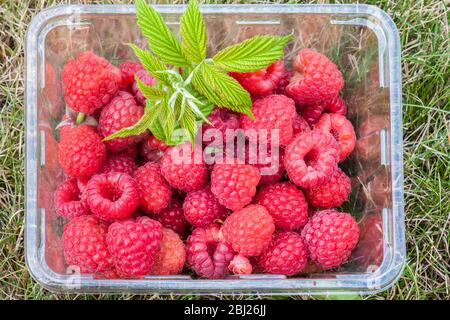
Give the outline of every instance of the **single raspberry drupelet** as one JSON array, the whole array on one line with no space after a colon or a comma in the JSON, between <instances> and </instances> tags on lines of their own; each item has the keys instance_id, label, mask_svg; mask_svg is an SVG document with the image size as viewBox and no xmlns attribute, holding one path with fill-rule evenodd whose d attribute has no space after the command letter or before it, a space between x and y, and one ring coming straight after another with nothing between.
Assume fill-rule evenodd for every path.
<instances>
[{"instance_id":1,"label":"single raspberry drupelet","mask_svg":"<svg viewBox=\"0 0 450 320\"><path fill-rule=\"evenodd\" d=\"M185 217L188 222L195 227L206 227L214 222L219 219L223 219L226 214L226 208L220 204L211 191L209 187L196 191L187 194L183 204L183 208Z\"/></svg>"},{"instance_id":2,"label":"single raspberry drupelet","mask_svg":"<svg viewBox=\"0 0 450 320\"><path fill-rule=\"evenodd\" d=\"M296 115L294 100L282 95L270 95L270 96L257 100L252 104L252 109L255 119L251 119L248 115L241 115L241 125L242 129L247 130L252 129L257 130L267 130L267 141L263 141L269 144L273 144L274 134L273 130L278 130L279 140L274 144L287 145L292 138L293 132L293 121Z\"/></svg>"},{"instance_id":3,"label":"single raspberry drupelet","mask_svg":"<svg viewBox=\"0 0 450 320\"><path fill-rule=\"evenodd\" d=\"M183 268L186 261L186 251L185 246L183 242L178 234L172 230L167 228L163 228L163 237L161 243L161 248L156 258L152 269L151 274L156 275L175 275L179 273Z\"/></svg>"},{"instance_id":4,"label":"single raspberry drupelet","mask_svg":"<svg viewBox=\"0 0 450 320\"><path fill-rule=\"evenodd\" d=\"M211 176L211 191L221 204L234 211L242 209L243 207L251 202L256 192L256 188L260 179L260 173L258 169L251 165L237 163L233 164L224 163L222 164L215 164Z\"/></svg>"},{"instance_id":5,"label":"single raspberry drupelet","mask_svg":"<svg viewBox=\"0 0 450 320\"><path fill-rule=\"evenodd\" d=\"M283 61L280 60L275 62L268 67L267 68L252 72L241 73L235 72L229 74L236 79L250 94L258 96L265 96L270 94L274 92L278 87L280 83L286 76L288 72L285 67Z\"/></svg>"},{"instance_id":6,"label":"single raspberry drupelet","mask_svg":"<svg viewBox=\"0 0 450 320\"><path fill-rule=\"evenodd\" d=\"M212 225L207 228L196 228L188 238L186 245L188 262L191 269L198 275L203 278L215 279L222 278L228 274L228 265L235 255L230 245L219 240L219 227L216 225Z\"/></svg>"},{"instance_id":7,"label":"single raspberry drupelet","mask_svg":"<svg viewBox=\"0 0 450 320\"><path fill-rule=\"evenodd\" d=\"M189 143L184 143L184 144L169 148L161 159L161 173L171 186L182 191L189 192L201 189L206 183L208 172L207 167L203 160L203 154L201 148L197 147L193 150Z\"/></svg>"},{"instance_id":8,"label":"single raspberry drupelet","mask_svg":"<svg viewBox=\"0 0 450 320\"><path fill-rule=\"evenodd\" d=\"M76 59L68 61L64 66L62 72L62 79L65 99L70 108L78 112L92 114L95 110L104 106L114 97L118 90L119 84L121 80L120 70L112 65L105 59L96 55L92 52L88 51L78 55Z\"/></svg>"},{"instance_id":9,"label":"single raspberry drupelet","mask_svg":"<svg viewBox=\"0 0 450 320\"><path fill-rule=\"evenodd\" d=\"M72 178L67 180L60 184L56 190L54 195L54 199L56 211L58 215L66 218L71 219L78 216L87 215L90 213L88 206L85 201L81 199L81 193L77 183L77 179Z\"/></svg>"},{"instance_id":10,"label":"single raspberry drupelet","mask_svg":"<svg viewBox=\"0 0 450 320\"><path fill-rule=\"evenodd\" d=\"M140 196L135 182L132 177L125 173L113 172L94 175L89 181L85 190L85 194L90 210L99 218L106 221L111 221L123 219L130 217L136 209L139 203Z\"/></svg>"},{"instance_id":11,"label":"single raspberry drupelet","mask_svg":"<svg viewBox=\"0 0 450 320\"><path fill-rule=\"evenodd\" d=\"M208 117L210 124L204 123L202 127L203 137L203 143L207 145L221 145L228 140L226 135L228 130L236 130L240 128L240 116L236 113L230 111L226 109L219 108L215 108L212 112ZM231 139L235 136L230 133L229 132L229 138Z\"/></svg>"},{"instance_id":12,"label":"single raspberry drupelet","mask_svg":"<svg viewBox=\"0 0 450 320\"><path fill-rule=\"evenodd\" d=\"M259 264L265 272L273 274L280 274L289 276L297 274L301 272L306 267L308 259L308 254L306 246L303 239L300 234L290 231L283 231L274 233L270 246L259 256L258 260Z\"/></svg>"},{"instance_id":13,"label":"single raspberry drupelet","mask_svg":"<svg viewBox=\"0 0 450 320\"><path fill-rule=\"evenodd\" d=\"M158 213L169 205L172 194L172 190L161 174L160 165L156 163L148 162L136 170L134 177L138 190L140 193L140 199L139 208L146 213Z\"/></svg>"},{"instance_id":14,"label":"single raspberry drupelet","mask_svg":"<svg viewBox=\"0 0 450 320\"><path fill-rule=\"evenodd\" d=\"M305 194L307 199L309 203L316 207L323 208L332 208L337 207L341 205L347 200L349 195L351 191L351 182L349 177L339 168L337 168L328 181L316 187L311 188L305 190Z\"/></svg>"},{"instance_id":15,"label":"single raspberry drupelet","mask_svg":"<svg viewBox=\"0 0 450 320\"><path fill-rule=\"evenodd\" d=\"M331 210L324 210L316 213L308 222L302 231L302 235L307 246L310 258L321 266L325 270L331 269L339 266L346 262L351 252L358 242L359 234L359 230L358 225L354 218L348 213Z\"/></svg>"},{"instance_id":16,"label":"single raspberry drupelet","mask_svg":"<svg viewBox=\"0 0 450 320\"><path fill-rule=\"evenodd\" d=\"M113 258L115 267L118 273L122 277L141 277L150 273L152 269L155 260L160 251L161 246L161 242L163 238L163 229L160 223L147 217L138 217L135 221L131 220L117 221L110 225L108 229L107 238L108 248Z\"/></svg>"},{"instance_id":17,"label":"single raspberry drupelet","mask_svg":"<svg viewBox=\"0 0 450 320\"><path fill-rule=\"evenodd\" d=\"M156 80L144 69L136 71L136 76L145 84L149 86L153 86L156 82ZM141 106L145 106L146 104L146 99L140 90L137 84L137 82L134 82L132 86L132 90L136 100Z\"/></svg>"},{"instance_id":18,"label":"single raspberry drupelet","mask_svg":"<svg viewBox=\"0 0 450 320\"><path fill-rule=\"evenodd\" d=\"M118 67L121 73L121 75L120 90L124 90L129 92L132 90L132 86L135 80L135 75L138 71L143 69L143 67L140 63L128 60L121 63Z\"/></svg>"},{"instance_id":19,"label":"single raspberry drupelet","mask_svg":"<svg viewBox=\"0 0 450 320\"><path fill-rule=\"evenodd\" d=\"M248 258L244 256L237 254L230 263L228 267L230 271L231 271L235 274L251 274L253 270L253 268L252 264Z\"/></svg>"},{"instance_id":20,"label":"single raspberry drupelet","mask_svg":"<svg viewBox=\"0 0 450 320\"><path fill-rule=\"evenodd\" d=\"M257 197L257 203L265 207L273 218L276 227L285 230L296 230L302 227L306 224L308 217L308 205L302 192L294 185L289 182L283 182L266 186L262 188Z\"/></svg>"},{"instance_id":21,"label":"single raspberry drupelet","mask_svg":"<svg viewBox=\"0 0 450 320\"><path fill-rule=\"evenodd\" d=\"M137 166L133 158L128 156L124 154L117 154L113 155L110 155L106 160L104 164L98 173L105 173L114 172L125 173L132 176L137 168Z\"/></svg>"},{"instance_id":22,"label":"single raspberry drupelet","mask_svg":"<svg viewBox=\"0 0 450 320\"><path fill-rule=\"evenodd\" d=\"M221 229L221 233L224 240L232 246L233 250L246 257L257 256L262 253L265 248L267 248L271 241L272 235L275 230L275 225L272 217L269 213L263 206L254 204L256 205L250 205L230 215L225 221Z\"/></svg>"},{"instance_id":23,"label":"single raspberry drupelet","mask_svg":"<svg viewBox=\"0 0 450 320\"><path fill-rule=\"evenodd\" d=\"M162 225L166 228L172 229L181 236L184 237L188 229L188 224L185 218L183 208L183 204L178 200L172 198L171 204L156 215L155 214L155 219L161 222Z\"/></svg>"},{"instance_id":24,"label":"single raspberry drupelet","mask_svg":"<svg viewBox=\"0 0 450 320\"><path fill-rule=\"evenodd\" d=\"M110 103L103 108L100 116L98 129L100 134L104 137L107 137L123 128L129 127L137 123L144 113L144 109L140 106L137 105L132 95L124 91L120 91L117 96L110 101ZM118 152L123 151L142 140L145 136L145 134L135 136L131 136L120 138L115 138L111 140L105 141L105 144L108 149L113 152Z\"/></svg>"},{"instance_id":25,"label":"single raspberry drupelet","mask_svg":"<svg viewBox=\"0 0 450 320\"><path fill-rule=\"evenodd\" d=\"M64 226L62 238L64 250L64 255L67 265L76 266L80 268L81 273L93 273L109 271L113 269L113 260L107 248L106 236L107 232L107 226L99 221L97 218L91 215L87 215L74 218Z\"/></svg>"},{"instance_id":26,"label":"single raspberry drupelet","mask_svg":"<svg viewBox=\"0 0 450 320\"><path fill-rule=\"evenodd\" d=\"M284 164L290 180L302 188L311 188L326 182L337 168L338 153L336 140L331 135L318 130L311 131L302 133L297 135L286 148L284 160Z\"/></svg>"},{"instance_id":27,"label":"single raspberry drupelet","mask_svg":"<svg viewBox=\"0 0 450 320\"><path fill-rule=\"evenodd\" d=\"M106 149L100 137L91 126L82 125L75 128L71 129L69 134L63 136L59 146L59 161L67 175L77 178L88 178L94 174L100 169L104 162L106 157Z\"/></svg>"},{"instance_id":28,"label":"single raspberry drupelet","mask_svg":"<svg viewBox=\"0 0 450 320\"><path fill-rule=\"evenodd\" d=\"M327 101L335 98L343 87L344 83L342 76L336 65L325 56L310 49L303 49L298 54L293 64L294 68L296 72L286 89L286 94L300 104L314 104L323 101Z\"/></svg>"},{"instance_id":29,"label":"single raspberry drupelet","mask_svg":"<svg viewBox=\"0 0 450 320\"><path fill-rule=\"evenodd\" d=\"M339 157L339 162L341 162L347 158L353 150L355 146L356 142L356 135L353 126L349 120L345 116L338 114L330 114L326 113L321 116L319 120L315 125L315 128L332 134L337 141Z\"/></svg>"}]
</instances>

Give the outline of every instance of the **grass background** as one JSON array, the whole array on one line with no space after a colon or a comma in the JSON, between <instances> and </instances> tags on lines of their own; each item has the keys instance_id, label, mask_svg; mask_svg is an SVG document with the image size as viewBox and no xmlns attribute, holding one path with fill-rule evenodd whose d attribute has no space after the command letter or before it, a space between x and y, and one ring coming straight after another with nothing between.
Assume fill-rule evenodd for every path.
<instances>
[{"instance_id":1,"label":"grass background","mask_svg":"<svg viewBox=\"0 0 450 320\"><path fill-rule=\"evenodd\" d=\"M396 23L401 34L403 70L403 128L404 132L405 206L408 257L404 273L398 282L390 289L378 295L363 297L367 299L450 299L450 237L449 233L450 219L450 106L449 65L450 57L448 23L449 12L444 0L360 1L376 5L388 12ZM0 0L0 299L30 299L121 298L132 299L132 295L89 295L56 295L45 290L31 279L25 267L23 243L24 222L24 85L23 78L24 36L29 22L36 13L48 6L64 3L128 3L132 1L94 1L32 0L14 1ZM232 1L205 1L209 3L257 3L267 5L268 1ZM278 3L300 3L303 1L274 1ZM156 299L158 295L134 297ZM196 299L191 296L185 296L180 299ZM158 1L165 4L172 1ZM304 297L284 297L295 299ZM173 1L179 4L185 1Z\"/></svg>"}]
</instances>

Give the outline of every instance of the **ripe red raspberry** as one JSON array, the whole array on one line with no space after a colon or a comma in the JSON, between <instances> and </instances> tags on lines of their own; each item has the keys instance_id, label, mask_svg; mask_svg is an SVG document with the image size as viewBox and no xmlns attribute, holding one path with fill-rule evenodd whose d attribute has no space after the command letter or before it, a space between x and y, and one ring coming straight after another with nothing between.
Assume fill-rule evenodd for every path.
<instances>
[{"instance_id":1,"label":"ripe red raspberry","mask_svg":"<svg viewBox=\"0 0 450 320\"><path fill-rule=\"evenodd\" d=\"M79 54L75 60L69 60L64 66L62 72L62 77L65 99L70 108L78 112L92 114L95 110L104 106L114 97L118 90L118 85L121 79L120 73L119 69L113 66L105 59L96 55L92 52L89 51Z\"/></svg>"},{"instance_id":2,"label":"ripe red raspberry","mask_svg":"<svg viewBox=\"0 0 450 320\"><path fill-rule=\"evenodd\" d=\"M242 209L243 207L251 202L256 192L256 188L260 179L260 173L258 169L251 165L243 164L229 164L225 163L221 164L216 163L211 174L211 191L222 205L234 211Z\"/></svg>"},{"instance_id":3,"label":"ripe red raspberry","mask_svg":"<svg viewBox=\"0 0 450 320\"><path fill-rule=\"evenodd\" d=\"M316 123L324 112L333 113L339 114L345 116L347 112L347 108L344 101L340 96L336 96L334 99L313 104L307 105L303 105L299 106L300 112L308 124L312 125Z\"/></svg>"},{"instance_id":4,"label":"ripe red raspberry","mask_svg":"<svg viewBox=\"0 0 450 320\"><path fill-rule=\"evenodd\" d=\"M345 102L339 95L335 97L335 98L324 103L325 109L327 111L330 113L334 113L339 114L345 116L347 112L347 108Z\"/></svg>"},{"instance_id":5,"label":"ripe red raspberry","mask_svg":"<svg viewBox=\"0 0 450 320\"><path fill-rule=\"evenodd\" d=\"M152 270L151 274L156 275L175 275L179 273L183 268L186 261L186 251L185 246L183 242L178 234L172 230L167 228L163 228L163 237L161 243L161 247L160 251L156 257Z\"/></svg>"},{"instance_id":6,"label":"ripe red raspberry","mask_svg":"<svg viewBox=\"0 0 450 320\"><path fill-rule=\"evenodd\" d=\"M308 254L306 246L300 234L290 231L282 231L274 233L270 246L263 252L259 258L259 264L265 272L273 274L280 274L289 276L297 274L301 272L306 267L308 259Z\"/></svg>"},{"instance_id":7,"label":"ripe red raspberry","mask_svg":"<svg viewBox=\"0 0 450 320\"><path fill-rule=\"evenodd\" d=\"M240 116L237 114L226 109L219 108L215 108L212 112L208 117L208 119L212 124L204 123L202 128L203 136L203 143L207 145L221 145L228 140L226 134L227 130L236 130L240 128ZM229 139L235 136L229 134ZM222 140L219 139L221 136Z\"/></svg>"},{"instance_id":8,"label":"ripe red raspberry","mask_svg":"<svg viewBox=\"0 0 450 320\"><path fill-rule=\"evenodd\" d=\"M283 182L266 186L262 188L257 197L257 203L265 207L273 218L276 227L285 230L296 230L302 227L306 224L308 217L308 205L302 192L289 182Z\"/></svg>"},{"instance_id":9,"label":"ripe red raspberry","mask_svg":"<svg viewBox=\"0 0 450 320\"><path fill-rule=\"evenodd\" d=\"M144 162L158 162L160 159L164 154L165 153L158 148L153 148L153 146L149 147L149 145L148 140L144 139L144 141L140 144L139 153L141 157L146 161Z\"/></svg>"},{"instance_id":10,"label":"ripe red raspberry","mask_svg":"<svg viewBox=\"0 0 450 320\"><path fill-rule=\"evenodd\" d=\"M344 116L337 114L330 114L326 113L321 116L319 120L315 125L315 128L332 134L337 141L339 157L339 163L346 159L353 150L355 146L356 142L356 135L353 127L350 121Z\"/></svg>"},{"instance_id":11,"label":"ripe red raspberry","mask_svg":"<svg viewBox=\"0 0 450 320\"><path fill-rule=\"evenodd\" d=\"M164 209L155 216L155 220L156 219L166 228L172 229L181 236L184 237L186 234L188 228L188 224L185 218L182 204L179 200L173 199L171 202L170 206Z\"/></svg>"},{"instance_id":12,"label":"ripe red raspberry","mask_svg":"<svg viewBox=\"0 0 450 320\"><path fill-rule=\"evenodd\" d=\"M106 157L106 149L100 137L91 126L82 125L75 128L71 129L69 134L63 136L59 146L59 162L68 176L79 178L88 178L94 174L100 169L104 162Z\"/></svg>"},{"instance_id":13,"label":"ripe red raspberry","mask_svg":"<svg viewBox=\"0 0 450 320\"><path fill-rule=\"evenodd\" d=\"M294 74L294 71L287 69L285 74L283 78L280 81L276 90L275 91L276 94L286 95L286 91L285 90L290 81Z\"/></svg>"},{"instance_id":14,"label":"ripe red raspberry","mask_svg":"<svg viewBox=\"0 0 450 320\"><path fill-rule=\"evenodd\" d=\"M143 69L143 67L140 63L128 60L121 63L118 67L121 73L121 75L120 90L131 91L132 87L133 84L135 80L135 76L136 72Z\"/></svg>"},{"instance_id":15,"label":"ripe red raspberry","mask_svg":"<svg viewBox=\"0 0 450 320\"><path fill-rule=\"evenodd\" d=\"M156 82L156 80L144 69L136 71L136 76L145 84L149 86L153 86ZM137 102L142 106L145 106L146 102L146 99L140 90L137 84L137 82L134 82L132 88L133 93Z\"/></svg>"},{"instance_id":16,"label":"ripe red raspberry","mask_svg":"<svg viewBox=\"0 0 450 320\"><path fill-rule=\"evenodd\" d=\"M161 173L159 164L148 162L136 170L134 177L137 187L140 193L140 199L139 208L146 213L158 213L169 205L172 194L172 191L169 185L164 179Z\"/></svg>"},{"instance_id":17,"label":"ripe red raspberry","mask_svg":"<svg viewBox=\"0 0 450 320\"><path fill-rule=\"evenodd\" d=\"M281 179L284 174L285 170L283 162L284 154L284 149L276 145L267 146L263 144L256 143L254 149L252 149L252 142L249 141L245 146L245 163L250 164L259 169L261 177L260 176L259 186L270 184L277 182ZM238 148L237 153L240 152Z\"/></svg>"},{"instance_id":18,"label":"ripe red raspberry","mask_svg":"<svg viewBox=\"0 0 450 320\"><path fill-rule=\"evenodd\" d=\"M226 214L226 208L220 204L211 191L209 187L196 191L187 194L183 204L183 208L185 217L188 222L195 227L206 227L211 224L216 220L224 218Z\"/></svg>"},{"instance_id":19,"label":"ripe red raspberry","mask_svg":"<svg viewBox=\"0 0 450 320\"><path fill-rule=\"evenodd\" d=\"M293 132L294 136L300 133L311 130L311 128L308 123L301 115L297 113L294 119L293 124Z\"/></svg>"},{"instance_id":20,"label":"ripe red raspberry","mask_svg":"<svg viewBox=\"0 0 450 320\"><path fill-rule=\"evenodd\" d=\"M137 166L133 158L123 154L116 154L114 155L110 155L106 160L104 164L98 173L105 173L114 172L125 173L132 176L137 168Z\"/></svg>"},{"instance_id":21,"label":"ripe red raspberry","mask_svg":"<svg viewBox=\"0 0 450 320\"><path fill-rule=\"evenodd\" d=\"M155 136L151 135L146 139L145 139L143 143L148 147L148 150L154 150L165 151L169 146L163 141L158 140Z\"/></svg>"},{"instance_id":22,"label":"ripe red raspberry","mask_svg":"<svg viewBox=\"0 0 450 320\"><path fill-rule=\"evenodd\" d=\"M270 96L257 100L253 103L252 110L255 117L254 121L248 115L242 115L241 120L241 125L242 129L247 130L251 129L260 130L262 129L267 130L267 143L270 144L274 134L271 130L278 130L279 138L279 145L287 145L292 138L293 132L293 121L296 113L294 101L282 95L270 95Z\"/></svg>"},{"instance_id":23,"label":"ripe red raspberry","mask_svg":"<svg viewBox=\"0 0 450 320\"><path fill-rule=\"evenodd\" d=\"M287 147L285 152L284 163L286 170L291 181L303 188L309 188L320 185L330 179L331 176L337 167L338 154L337 149L337 144L335 140L331 135L318 130L312 130L312 131L301 133L296 136Z\"/></svg>"},{"instance_id":24,"label":"ripe red raspberry","mask_svg":"<svg viewBox=\"0 0 450 320\"><path fill-rule=\"evenodd\" d=\"M270 243L275 227L273 219L267 210L261 205L253 204L235 212L228 217L226 219L221 229L221 232L224 240L232 246L233 250L246 257L257 256L262 253L265 248L267 248Z\"/></svg>"},{"instance_id":25,"label":"ripe red raspberry","mask_svg":"<svg viewBox=\"0 0 450 320\"><path fill-rule=\"evenodd\" d=\"M349 177L339 168L337 168L328 181L318 186L305 190L305 194L307 199L309 203L316 207L325 208L332 208L337 207L347 200L349 195L351 191L351 182Z\"/></svg>"},{"instance_id":26,"label":"ripe red raspberry","mask_svg":"<svg viewBox=\"0 0 450 320\"><path fill-rule=\"evenodd\" d=\"M337 96L344 85L342 75L335 64L323 55L310 49L303 49L298 54L293 64L296 73L292 78L289 85L286 88L286 94L300 104L312 104L333 99Z\"/></svg>"},{"instance_id":27,"label":"ripe red raspberry","mask_svg":"<svg viewBox=\"0 0 450 320\"><path fill-rule=\"evenodd\" d=\"M89 209L85 201L80 198L80 191L77 184L77 179L72 178L67 180L60 184L56 190L54 195L54 199L56 211L58 215L66 218L71 219L75 217L90 214Z\"/></svg>"},{"instance_id":28,"label":"ripe red raspberry","mask_svg":"<svg viewBox=\"0 0 450 320\"><path fill-rule=\"evenodd\" d=\"M253 267L249 259L246 257L238 254L234 256L228 267L230 271L231 271L235 274L251 274L253 270Z\"/></svg>"},{"instance_id":29,"label":"ripe red raspberry","mask_svg":"<svg viewBox=\"0 0 450 320\"><path fill-rule=\"evenodd\" d=\"M91 215L87 215L74 218L64 226L62 238L64 250L64 255L67 265L74 265L80 268L81 273L93 273L109 271L113 269L113 260L107 248L106 238L107 230L107 226L99 221L97 218Z\"/></svg>"},{"instance_id":30,"label":"ripe red raspberry","mask_svg":"<svg viewBox=\"0 0 450 320\"><path fill-rule=\"evenodd\" d=\"M134 213L139 203L139 192L132 177L125 173L113 172L95 175L88 181L85 191L86 199L90 209L98 218L107 221L111 221L128 218Z\"/></svg>"},{"instance_id":31,"label":"ripe red raspberry","mask_svg":"<svg viewBox=\"0 0 450 320\"><path fill-rule=\"evenodd\" d=\"M354 218L348 213L331 210L324 210L316 213L308 222L302 231L302 235L307 246L310 258L321 266L325 270L331 269L339 266L347 260L351 252L358 242L359 234L359 230L358 225Z\"/></svg>"},{"instance_id":32,"label":"ripe red raspberry","mask_svg":"<svg viewBox=\"0 0 450 320\"><path fill-rule=\"evenodd\" d=\"M230 245L219 240L219 227L216 225L212 225L207 228L196 228L188 238L187 241L186 246L188 262L191 269L199 276L203 278L214 279L222 278L228 274L228 265L235 255Z\"/></svg>"},{"instance_id":33,"label":"ripe red raspberry","mask_svg":"<svg viewBox=\"0 0 450 320\"><path fill-rule=\"evenodd\" d=\"M122 277L140 277L149 274L152 269L155 259L160 251L163 234L163 229L160 223L147 217L138 217L135 221L131 220L117 221L109 226L106 241L107 239L108 248L113 258L115 267L118 273Z\"/></svg>"},{"instance_id":34,"label":"ripe red raspberry","mask_svg":"<svg viewBox=\"0 0 450 320\"><path fill-rule=\"evenodd\" d=\"M177 189L187 192L198 190L205 185L208 173L208 169L203 160L203 156L201 148L197 147L193 150L189 143L184 143L184 144L169 148L161 159L161 173L171 186Z\"/></svg>"},{"instance_id":35,"label":"ripe red raspberry","mask_svg":"<svg viewBox=\"0 0 450 320\"><path fill-rule=\"evenodd\" d=\"M274 92L277 88L281 81L286 75L287 71L282 60L273 63L267 68L252 72L241 73L235 72L231 72L230 75L236 79L247 91L253 95L261 96L265 96L270 94Z\"/></svg>"},{"instance_id":36,"label":"ripe red raspberry","mask_svg":"<svg viewBox=\"0 0 450 320\"><path fill-rule=\"evenodd\" d=\"M140 106L137 105L132 95L126 92L120 91L117 96L110 101L110 103L103 108L100 116L98 129L100 134L104 137L107 137L123 128L129 127L138 122L144 113L144 109ZM108 149L113 152L120 152L137 143L143 139L145 135L142 134L137 136L131 136L120 138L115 138L111 140L105 141L105 144Z\"/></svg>"}]
</instances>

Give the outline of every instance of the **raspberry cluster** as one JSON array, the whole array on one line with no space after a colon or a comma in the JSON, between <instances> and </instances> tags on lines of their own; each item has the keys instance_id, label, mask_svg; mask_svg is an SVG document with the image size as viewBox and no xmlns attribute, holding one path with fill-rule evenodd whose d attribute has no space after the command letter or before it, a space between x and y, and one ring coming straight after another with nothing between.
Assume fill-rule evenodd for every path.
<instances>
[{"instance_id":1,"label":"raspberry cluster","mask_svg":"<svg viewBox=\"0 0 450 320\"><path fill-rule=\"evenodd\" d=\"M145 99L136 82L136 77L151 87L157 82L138 62L126 61L116 67L92 52L86 52L67 62L62 71L62 83L67 104L75 111L91 114L99 123L66 124L61 127L58 160L67 177L54 192L55 211L65 222L62 238L66 264L78 267L81 272L109 278L137 278L149 275L174 275L189 269L199 277L213 279L223 278L232 273L238 275L262 272L289 276L322 271L338 267L347 262L359 239L359 226L351 214L335 209L347 201L351 190L351 180L338 165L352 154L356 139L352 124L346 117L346 104L339 94L344 85L342 76L336 65L323 55L310 49L303 49L297 54L291 71L282 61L277 61L267 68L253 72L231 74L252 96L254 118L219 108L214 109L203 126L203 143L192 145L188 143L170 146L149 133L105 140L110 135L137 122L144 113ZM235 142L227 134L228 129L257 132L253 142L247 135L242 156L230 155L222 149L225 159L206 164L207 148L220 147L222 142ZM219 133L212 138L206 133L213 128ZM251 148L256 140L258 148ZM266 131L264 137L258 130ZM266 154L260 155L265 146Z\"/></svg>"}]
</instances>

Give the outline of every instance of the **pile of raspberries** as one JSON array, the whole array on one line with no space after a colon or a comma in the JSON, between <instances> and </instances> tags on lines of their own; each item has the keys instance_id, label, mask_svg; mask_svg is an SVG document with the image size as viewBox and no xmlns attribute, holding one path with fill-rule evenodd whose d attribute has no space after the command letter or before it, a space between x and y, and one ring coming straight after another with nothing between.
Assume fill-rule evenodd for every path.
<instances>
[{"instance_id":1,"label":"pile of raspberries","mask_svg":"<svg viewBox=\"0 0 450 320\"><path fill-rule=\"evenodd\" d=\"M302 49L297 55L290 71L281 60L274 63L266 69L248 73L230 73L252 95L254 119L217 107L209 116L210 123L203 125L203 129L214 128L225 134L227 129L256 129L277 130L279 137L279 160L277 171L271 174L262 174L263 163L251 164L246 158L220 163L206 164L201 157L195 161L195 154L205 155L206 146L187 143L170 147L149 133L106 141L103 139L120 129L134 125L144 113L145 99L135 82L135 75L149 86L156 82L138 62L127 61L116 67L92 52L83 52L63 66L62 75L65 100L71 109L97 119L97 125L67 121L67 116L60 127L59 162L67 177L54 193L56 212L65 222L62 238L66 265L79 267L80 272L110 278L138 278L150 275L171 275L194 272L200 278L219 279L231 274L269 273L289 276L327 270L338 267L347 261L359 238L359 226L351 214L335 209L346 202L351 191L350 178L338 166L354 150L356 137L352 124L346 117L346 106L339 94L344 85L342 75L335 64L323 55L310 49Z\"/></svg>"}]
</instances>

